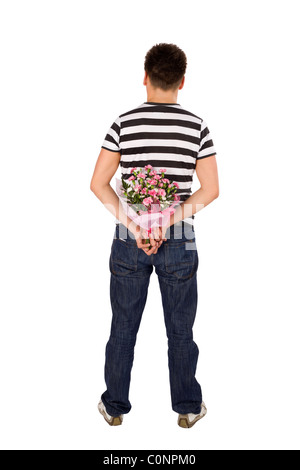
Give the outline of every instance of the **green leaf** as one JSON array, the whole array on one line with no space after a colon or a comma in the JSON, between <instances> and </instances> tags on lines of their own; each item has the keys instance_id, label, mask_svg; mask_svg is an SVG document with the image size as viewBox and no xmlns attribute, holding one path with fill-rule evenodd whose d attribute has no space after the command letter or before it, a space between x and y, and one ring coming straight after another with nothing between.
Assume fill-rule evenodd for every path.
<instances>
[{"instance_id":1,"label":"green leaf","mask_svg":"<svg viewBox=\"0 0 300 470\"><path fill-rule=\"evenodd\" d=\"M122 185L125 190L127 189L129 185L128 185L124 179L122 179Z\"/></svg>"}]
</instances>

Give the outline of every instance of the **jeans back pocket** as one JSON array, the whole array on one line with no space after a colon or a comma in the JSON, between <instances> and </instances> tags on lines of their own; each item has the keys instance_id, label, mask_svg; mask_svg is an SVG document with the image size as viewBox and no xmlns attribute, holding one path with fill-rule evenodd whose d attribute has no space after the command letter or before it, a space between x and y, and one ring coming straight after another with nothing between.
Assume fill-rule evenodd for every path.
<instances>
[{"instance_id":1,"label":"jeans back pocket","mask_svg":"<svg viewBox=\"0 0 300 470\"><path fill-rule=\"evenodd\" d=\"M128 239L124 240L119 238L115 238L112 243L110 259L110 266L112 274L127 275L133 272L137 271L138 257L138 248L136 243L134 240Z\"/></svg>"},{"instance_id":2,"label":"jeans back pocket","mask_svg":"<svg viewBox=\"0 0 300 470\"><path fill-rule=\"evenodd\" d=\"M178 279L187 279L192 277L197 270L198 266L198 256L196 244L195 239L191 239L193 240L175 241L173 240L165 244L165 264L166 272L171 275Z\"/></svg>"}]
</instances>

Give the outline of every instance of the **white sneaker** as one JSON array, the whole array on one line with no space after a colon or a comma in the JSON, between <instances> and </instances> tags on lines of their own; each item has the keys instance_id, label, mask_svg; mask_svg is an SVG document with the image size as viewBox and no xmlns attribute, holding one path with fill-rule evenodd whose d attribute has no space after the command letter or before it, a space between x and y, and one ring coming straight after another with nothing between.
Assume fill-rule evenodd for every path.
<instances>
[{"instance_id":1,"label":"white sneaker","mask_svg":"<svg viewBox=\"0 0 300 470\"><path fill-rule=\"evenodd\" d=\"M207 410L206 406L204 402L202 402L201 409L201 413L197 415L193 414L186 414L184 415L180 414L178 420L178 425L183 428L191 428L195 424L207 414Z\"/></svg>"},{"instance_id":2,"label":"white sneaker","mask_svg":"<svg viewBox=\"0 0 300 470\"><path fill-rule=\"evenodd\" d=\"M121 415L118 417L113 417L108 414L104 405L102 401L100 401L98 405L98 409L99 411L102 415L107 423L111 426L117 426L122 425L123 419L123 415Z\"/></svg>"}]
</instances>

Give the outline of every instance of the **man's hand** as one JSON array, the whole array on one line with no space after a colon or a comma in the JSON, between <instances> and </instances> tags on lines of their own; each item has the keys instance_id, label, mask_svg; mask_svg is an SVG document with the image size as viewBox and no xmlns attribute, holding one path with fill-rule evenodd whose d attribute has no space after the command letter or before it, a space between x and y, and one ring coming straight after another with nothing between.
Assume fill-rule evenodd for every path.
<instances>
[{"instance_id":1,"label":"man's hand","mask_svg":"<svg viewBox=\"0 0 300 470\"><path fill-rule=\"evenodd\" d=\"M163 241L166 241L167 240L166 235L166 233L168 229L171 226L169 225L164 225L166 226L159 227L160 231L160 236Z\"/></svg>"},{"instance_id":2,"label":"man's hand","mask_svg":"<svg viewBox=\"0 0 300 470\"><path fill-rule=\"evenodd\" d=\"M166 230L163 229L163 227L156 227L152 228L150 235L146 229L141 228L141 231L143 239L147 238L148 239L149 239L152 246L153 248L155 245L155 241L156 243L156 248L153 252L153 254L157 254L158 250L164 241L166 241L165 234ZM150 252L146 252L147 254Z\"/></svg>"},{"instance_id":3,"label":"man's hand","mask_svg":"<svg viewBox=\"0 0 300 470\"><path fill-rule=\"evenodd\" d=\"M142 249L148 256L150 256L157 253L159 245L159 241L155 239L152 233L150 233L148 237L145 231L141 228L142 227L137 226L136 229L135 233L134 233L138 248ZM146 243L147 238L148 240L149 238L150 243Z\"/></svg>"},{"instance_id":4,"label":"man's hand","mask_svg":"<svg viewBox=\"0 0 300 470\"><path fill-rule=\"evenodd\" d=\"M153 254L157 254L159 248L166 239L167 238L162 238L162 231L161 227L157 227L153 228L150 234L144 229L139 226L135 226L133 233L135 237L137 244L138 248L142 249L149 257ZM148 238L151 243L144 243Z\"/></svg>"}]
</instances>

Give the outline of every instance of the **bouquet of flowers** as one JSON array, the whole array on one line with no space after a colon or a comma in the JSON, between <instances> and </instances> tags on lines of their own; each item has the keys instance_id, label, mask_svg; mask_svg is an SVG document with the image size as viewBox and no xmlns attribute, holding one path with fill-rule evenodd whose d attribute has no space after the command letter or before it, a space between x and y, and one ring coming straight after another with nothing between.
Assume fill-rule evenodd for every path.
<instances>
[{"instance_id":1,"label":"bouquet of flowers","mask_svg":"<svg viewBox=\"0 0 300 470\"><path fill-rule=\"evenodd\" d=\"M147 230L148 236L153 227L165 226L171 214L175 212L174 206L178 204L180 197L176 192L179 186L177 182L173 182L166 177L166 169L161 169L158 173L150 164L142 168L132 168L131 175L127 180L123 179L116 179L116 188L125 212L137 225Z\"/></svg>"}]
</instances>

